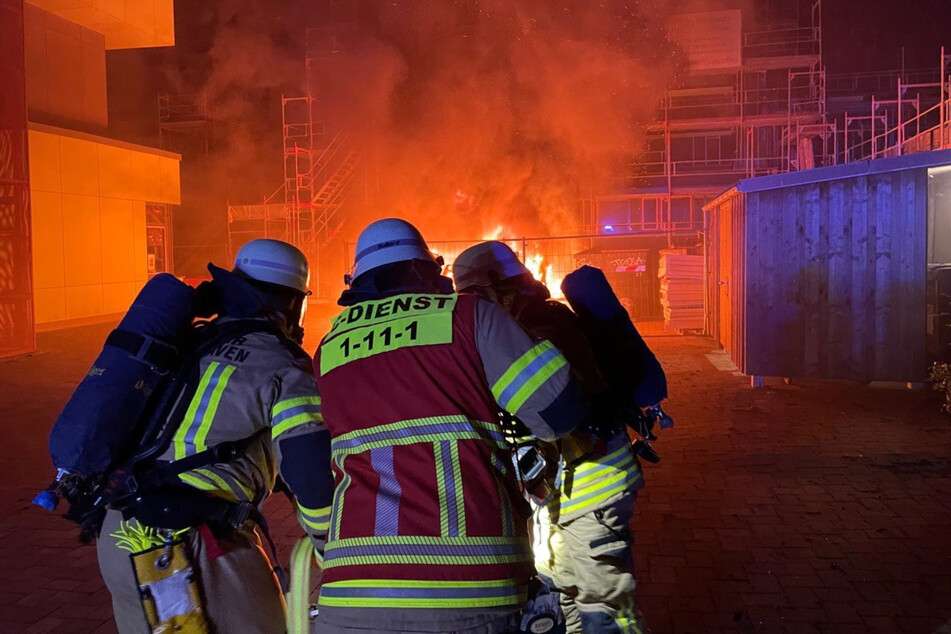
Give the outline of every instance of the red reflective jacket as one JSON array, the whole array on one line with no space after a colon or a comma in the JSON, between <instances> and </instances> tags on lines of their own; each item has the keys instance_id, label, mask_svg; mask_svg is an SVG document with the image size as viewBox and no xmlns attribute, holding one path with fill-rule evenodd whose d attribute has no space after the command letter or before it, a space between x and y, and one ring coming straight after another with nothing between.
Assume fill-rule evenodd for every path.
<instances>
[{"instance_id":1,"label":"red reflective jacket","mask_svg":"<svg viewBox=\"0 0 951 634\"><path fill-rule=\"evenodd\" d=\"M320 599L320 605L355 607L484 607L522 604L526 582L534 572L526 526L530 510L520 495L498 419L498 409L477 343L477 298L463 295L405 295L353 305L339 316L315 355L315 367L325 423L333 438L331 448L336 484ZM504 352L515 360L536 344L521 332L520 349Z\"/></svg>"}]
</instances>

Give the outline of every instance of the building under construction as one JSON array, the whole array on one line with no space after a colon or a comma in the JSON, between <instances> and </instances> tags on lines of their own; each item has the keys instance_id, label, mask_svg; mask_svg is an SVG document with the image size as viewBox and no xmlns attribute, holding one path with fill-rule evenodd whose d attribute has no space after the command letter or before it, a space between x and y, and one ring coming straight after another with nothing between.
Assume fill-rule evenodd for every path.
<instances>
[{"instance_id":1,"label":"building under construction","mask_svg":"<svg viewBox=\"0 0 951 634\"><path fill-rule=\"evenodd\" d=\"M742 179L829 166L841 163L946 147L947 97L945 56L934 69L858 75L828 76L823 62L822 0L753 2L753 7L671 16L668 32L686 56L689 70L679 83L662 95L641 150L619 174L614 188L579 201L576 227L568 235L514 240L524 257L542 259L541 273L556 281L582 262L604 266L641 323L665 318L665 292L658 278L664 255L703 253L705 205ZM321 98L334 88L328 81L357 3L339 0L325 3L326 26L307 31L306 94L282 98L284 182L261 204L229 207L229 246L231 251L250 238L264 236L287 239L299 245L319 266L318 293L328 293L346 267L347 249L340 244L356 227L341 232L345 219L373 199L374 168L363 161L347 130L329 119ZM465 235L441 245L448 259L472 240L487 236ZM701 316L703 304L690 308Z\"/></svg>"}]
</instances>

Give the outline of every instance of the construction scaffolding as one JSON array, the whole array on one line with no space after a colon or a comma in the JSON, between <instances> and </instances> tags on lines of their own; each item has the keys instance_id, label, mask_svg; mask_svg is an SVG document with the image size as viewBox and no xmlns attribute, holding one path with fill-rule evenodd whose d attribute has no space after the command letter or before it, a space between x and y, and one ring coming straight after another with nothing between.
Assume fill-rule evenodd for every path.
<instances>
[{"instance_id":1,"label":"construction scaffolding","mask_svg":"<svg viewBox=\"0 0 951 634\"><path fill-rule=\"evenodd\" d=\"M764 2L747 11L733 10L673 17L672 34L677 18L687 18L692 31L697 29L697 21L716 26L711 34L728 43L733 35L737 39L731 62L708 68L699 53L682 84L667 91L660 103L657 121L647 128L645 144L617 185L617 192L595 199L594 225L585 228L596 233L629 233L674 235L702 230L702 206L739 179L836 163L838 151L837 124L826 116L826 75L822 65L821 0L796 0L789 2ZM690 54L691 41L684 44Z\"/></svg>"},{"instance_id":2,"label":"construction scaffolding","mask_svg":"<svg viewBox=\"0 0 951 634\"><path fill-rule=\"evenodd\" d=\"M347 28L346 14L342 9L351 4L344 2L329 2L327 9L334 17L330 26L307 30L307 94L300 96L282 96L282 138L284 179L282 185L259 205L229 205L228 216L229 230L228 241L231 254L248 240L260 237L282 239L299 247L308 257L315 275L314 286L319 295L323 292L320 276L321 254L337 237L343 225L343 210L347 194L360 169L360 156L350 135L329 119L318 97L326 87L327 70L334 62L335 53L339 51L338 33Z\"/></svg>"},{"instance_id":3,"label":"construction scaffolding","mask_svg":"<svg viewBox=\"0 0 951 634\"><path fill-rule=\"evenodd\" d=\"M160 93L158 97L160 145L163 150L181 152L185 143L192 148L196 142L204 147L205 154L212 150L216 142L219 124L214 103L206 93L174 94L169 93Z\"/></svg>"},{"instance_id":4,"label":"construction scaffolding","mask_svg":"<svg viewBox=\"0 0 951 634\"><path fill-rule=\"evenodd\" d=\"M891 97L881 96L887 92L879 90L870 94L866 103L859 104L860 110L843 113L844 162L898 156L911 153L951 148L951 60L951 55L942 47L938 71L920 71L888 77L892 82L890 89Z\"/></svg>"}]
</instances>

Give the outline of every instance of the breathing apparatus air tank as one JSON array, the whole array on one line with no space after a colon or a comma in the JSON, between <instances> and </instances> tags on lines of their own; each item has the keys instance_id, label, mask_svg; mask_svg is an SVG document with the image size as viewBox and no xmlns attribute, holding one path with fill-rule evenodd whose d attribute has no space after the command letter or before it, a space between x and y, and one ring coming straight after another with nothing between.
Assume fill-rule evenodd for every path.
<instances>
[{"instance_id":1,"label":"breathing apparatus air tank","mask_svg":"<svg viewBox=\"0 0 951 634\"><path fill-rule=\"evenodd\" d=\"M170 274L159 274L146 283L115 330L110 333L102 350L55 422L49 438L49 448L59 482L69 478L80 479L103 473L121 457L155 397L160 393L164 383L177 369L182 342L190 331L195 317L195 290ZM56 482L36 498L35 503L49 509L55 508L57 497Z\"/></svg>"},{"instance_id":2,"label":"breathing apparatus air tank","mask_svg":"<svg viewBox=\"0 0 951 634\"><path fill-rule=\"evenodd\" d=\"M598 364L611 387L633 395L634 403L642 409L652 408L668 397L666 376L662 367L635 327L604 274L600 269L585 265L567 275L563 281L562 288L566 300L580 319L584 330L590 341Z\"/></svg>"}]
</instances>

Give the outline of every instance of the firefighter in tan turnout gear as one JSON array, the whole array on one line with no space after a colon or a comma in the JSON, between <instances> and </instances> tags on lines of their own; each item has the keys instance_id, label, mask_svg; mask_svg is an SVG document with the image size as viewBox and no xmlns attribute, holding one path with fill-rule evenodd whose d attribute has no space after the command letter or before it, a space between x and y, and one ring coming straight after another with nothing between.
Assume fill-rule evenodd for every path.
<instances>
[{"instance_id":1,"label":"firefighter in tan turnout gear","mask_svg":"<svg viewBox=\"0 0 951 634\"><path fill-rule=\"evenodd\" d=\"M325 423L331 435L331 453L336 482L319 599L318 632L460 632L488 634L519 631L533 617L524 613L534 572L527 525L530 510L519 492L510 452L498 416L500 408L518 415L536 436L551 440L569 433L585 415L579 389L570 377L565 359L550 342L533 340L500 307L473 296L455 295L450 280L441 276L441 265L412 224L388 218L368 225L358 240L352 280L338 302L345 307L315 353L315 367Z\"/></svg>"},{"instance_id":2,"label":"firefighter in tan turnout gear","mask_svg":"<svg viewBox=\"0 0 951 634\"><path fill-rule=\"evenodd\" d=\"M207 327L205 347L196 364L197 389L158 463L175 473L175 480L146 491L132 509L107 511L98 542L99 565L112 597L117 625L121 633L146 633L171 618L187 632L285 632L284 602L273 556L264 547L270 541L258 509L272 491L278 474L295 490L300 523L321 548L328 524L332 484L327 478L329 437L323 429L319 399L309 356L300 348L309 270L304 255L289 244L271 240L255 240L240 249L232 272L209 265L218 317ZM177 566L197 568L197 574L169 575ZM233 451L208 458L211 448L228 447L231 442ZM190 467L179 474L176 464ZM294 458L307 454L307 462Z\"/></svg>"},{"instance_id":3,"label":"firefighter in tan turnout gear","mask_svg":"<svg viewBox=\"0 0 951 634\"><path fill-rule=\"evenodd\" d=\"M636 607L630 524L636 492L644 485L641 469L623 424L602 440L585 429L579 429L557 445L547 445L548 455L562 465L558 472L548 474L554 494L547 506L540 507L535 515L536 567L560 592L568 631L593 634L647 631ZM576 315L567 306L551 300L548 289L536 280L508 246L500 242L487 242L470 247L459 255L452 266L458 292L473 294L504 307L532 336L552 341L567 356L571 369L593 404L592 415L613 416L606 406L607 386Z\"/></svg>"}]
</instances>

